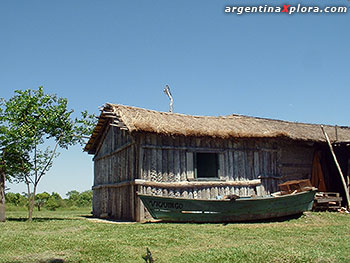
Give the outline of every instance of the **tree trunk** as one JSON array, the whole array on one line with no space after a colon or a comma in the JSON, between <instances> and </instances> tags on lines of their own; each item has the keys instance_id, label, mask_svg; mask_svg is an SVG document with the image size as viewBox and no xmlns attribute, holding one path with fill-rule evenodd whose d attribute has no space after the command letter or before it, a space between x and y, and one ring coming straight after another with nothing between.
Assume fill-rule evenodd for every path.
<instances>
[{"instance_id":1,"label":"tree trunk","mask_svg":"<svg viewBox=\"0 0 350 263\"><path fill-rule=\"evenodd\" d=\"M32 218L34 217L32 217L35 205L35 201L36 187L38 186L34 185L33 187L33 191L30 199L30 203L28 204L29 206L29 216L28 218L29 222L32 222Z\"/></svg>"},{"instance_id":2,"label":"tree trunk","mask_svg":"<svg viewBox=\"0 0 350 263\"><path fill-rule=\"evenodd\" d=\"M5 222L6 218L5 209L5 173L2 171L0 171L0 222Z\"/></svg>"},{"instance_id":3,"label":"tree trunk","mask_svg":"<svg viewBox=\"0 0 350 263\"><path fill-rule=\"evenodd\" d=\"M32 206L32 198L30 194L28 197L28 221L31 222L32 222L32 215L33 211Z\"/></svg>"},{"instance_id":4,"label":"tree trunk","mask_svg":"<svg viewBox=\"0 0 350 263\"><path fill-rule=\"evenodd\" d=\"M31 194L30 188L30 184L28 180L26 180L27 187L28 201L28 221L31 222L32 222L33 209L34 205L33 194L34 196L34 190L32 195L32 192Z\"/></svg>"},{"instance_id":5,"label":"tree trunk","mask_svg":"<svg viewBox=\"0 0 350 263\"><path fill-rule=\"evenodd\" d=\"M28 208L28 221L31 222L32 222L33 217L34 203L34 198L33 194L32 194L29 199Z\"/></svg>"}]
</instances>

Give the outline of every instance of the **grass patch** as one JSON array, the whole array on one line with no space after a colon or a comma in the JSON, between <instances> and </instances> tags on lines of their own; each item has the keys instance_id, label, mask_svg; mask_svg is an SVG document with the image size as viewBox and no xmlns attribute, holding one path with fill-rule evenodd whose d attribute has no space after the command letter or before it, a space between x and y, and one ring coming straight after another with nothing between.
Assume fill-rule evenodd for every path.
<instances>
[{"instance_id":1,"label":"grass patch","mask_svg":"<svg viewBox=\"0 0 350 263\"><path fill-rule=\"evenodd\" d=\"M349 248L350 238L350 215L334 213L310 213L300 218L282 222L241 224L165 224L161 223L133 224L112 224L88 221L85 217L91 212L87 208L71 211L46 211L36 212L33 224L25 221L26 215L25 211L11 211L7 213L9 221L0 224L0 262L57 262L145 262L140 256L145 255L147 246L157 262L255 262L350 262Z\"/></svg>"}]
</instances>

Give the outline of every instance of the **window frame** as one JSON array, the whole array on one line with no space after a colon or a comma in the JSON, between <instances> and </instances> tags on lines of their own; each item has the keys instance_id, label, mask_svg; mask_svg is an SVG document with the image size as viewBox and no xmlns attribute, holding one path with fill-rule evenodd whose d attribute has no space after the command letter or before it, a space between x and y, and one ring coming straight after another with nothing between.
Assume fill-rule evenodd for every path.
<instances>
[{"instance_id":1,"label":"window frame","mask_svg":"<svg viewBox=\"0 0 350 263\"><path fill-rule=\"evenodd\" d=\"M194 180L199 181L221 181L220 176L221 176L220 167L220 160L219 156L221 152L217 151L196 151L194 152L193 153L193 164ZM198 154L215 154L215 159L216 173L216 177L198 177L198 161L197 163L198 158Z\"/></svg>"}]
</instances>

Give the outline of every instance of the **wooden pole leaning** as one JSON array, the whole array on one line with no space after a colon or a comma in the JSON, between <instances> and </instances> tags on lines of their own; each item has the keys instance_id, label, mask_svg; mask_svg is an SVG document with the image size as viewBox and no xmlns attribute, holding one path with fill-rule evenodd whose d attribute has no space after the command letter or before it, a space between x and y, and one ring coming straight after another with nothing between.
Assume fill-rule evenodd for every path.
<instances>
[{"instance_id":1,"label":"wooden pole leaning","mask_svg":"<svg viewBox=\"0 0 350 263\"><path fill-rule=\"evenodd\" d=\"M341 169L339 164L337 160L337 158L334 152L333 147L325 130L324 129L324 128L321 124L321 128L323 132L329 147L333 157L334 161L339 172L339 175L341 179L345 193L346 197L347 206L348 210L350 208L349 191L348 191L346 183Z\"/></svg>"}]
</instances>

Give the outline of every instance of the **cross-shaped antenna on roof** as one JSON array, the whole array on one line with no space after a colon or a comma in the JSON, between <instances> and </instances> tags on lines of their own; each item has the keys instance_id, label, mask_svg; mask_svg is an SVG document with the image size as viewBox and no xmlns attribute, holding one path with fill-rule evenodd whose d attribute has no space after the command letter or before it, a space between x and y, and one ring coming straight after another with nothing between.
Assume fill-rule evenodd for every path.
<instances>
[{"instance_id":1,"label":"cross-shaped antenna on roof","mask_svg":"<svg viewBox=\"0 0 350 263\"><path fill-rule=\"evenodd\" d=\"M173 111L173 98L170 91L170 87L167 85L166 85L164 90L163 90L166 95L168 95L168 96L170 100L170 108L169 112L172 113Z\"/></svg>"}]
</instances>

